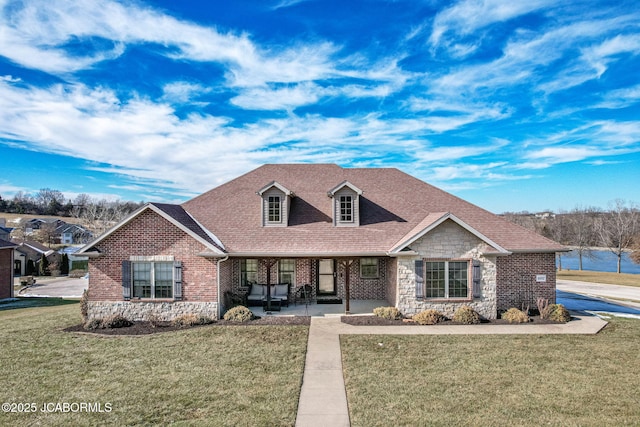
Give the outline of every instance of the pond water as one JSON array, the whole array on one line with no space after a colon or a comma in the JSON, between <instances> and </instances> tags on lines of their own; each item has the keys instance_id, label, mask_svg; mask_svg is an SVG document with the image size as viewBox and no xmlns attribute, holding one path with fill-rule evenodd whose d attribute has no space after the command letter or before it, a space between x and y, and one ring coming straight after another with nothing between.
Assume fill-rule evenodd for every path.
<instances>
[{"instance_id":1,"label":"pond water","mask_svg":"<svg viewBox=\"0 0 640 427\"><path fill-rule=\"evenodd\" d=\"M609 251L597 250L593 250L590 257L583 254L583 270L610 272L617 272L617 259L616 255ZM566 253L558 254L556 261L558 267L560 264L558 258L561 258L561 264L563 270L578 270L579 264L578 255L576 251L572 251ZM629 253L623 253L621 264L621 273L640 274L640 264L633 263L630 258Z\"/></svg>"}]
</instances>

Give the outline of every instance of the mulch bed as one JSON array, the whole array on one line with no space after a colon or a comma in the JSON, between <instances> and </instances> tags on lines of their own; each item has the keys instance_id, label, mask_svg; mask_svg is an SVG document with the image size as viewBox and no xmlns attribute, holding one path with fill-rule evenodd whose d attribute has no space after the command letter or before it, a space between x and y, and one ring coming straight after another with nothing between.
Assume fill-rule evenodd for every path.
<instances>
[{"instance_id":1,"label":"mulch bed","mask_svg":"<svg viewBox=\"0 0 640 427\"><path fill-rule=\"evenodd\" d=\"M63 329L64 332L75 332L99 335L116 336L133 336L144 335L206 327L229 326L277 325L282 325L286 326L295 325L310 325L310 317L306 316L265 316L244 323L232 322L220 320L208 325L201 325L189 327L182 327L174 326L169 322L162 322L158 325L154 327L150 322L134 322L132 326L120 328L111 328L87 330L80 324Z\"/></svg>"},{"instance_id":2,"label":"mulch bed","mask_svg":"<svg viewBox=\"0 0 640 427\"><path fill-rule=\"evenodd\" d=\"M376 316L359 316L342 316L341 321L346 324L357 326L421 326L417 323L413 322L405 322L402 320L391 320ZM538 316L530 316L531 321L529 323L525 323L522 325L531 324L559 324L547 319L542 319ZM480 324L487 325L498 325L503 324L518 325L516 324L511 324L503 319L493 319L489 320L482 320ZM450 320L445 320L437 325L459 325L461 324Z\"/></svg>"}]
</instances>

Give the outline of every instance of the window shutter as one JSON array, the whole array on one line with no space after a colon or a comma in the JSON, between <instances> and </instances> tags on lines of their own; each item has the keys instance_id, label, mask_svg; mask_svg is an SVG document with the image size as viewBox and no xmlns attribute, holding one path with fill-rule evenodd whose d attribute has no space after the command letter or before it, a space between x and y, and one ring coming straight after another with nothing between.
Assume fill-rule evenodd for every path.
<instances>
[{"instance_id":1,"label":"window shutter","mask_svg":"<svg viewBox=\"0 0 640 427\"><path fill-rule=\"evenodd\" d=\"M480 261L474 259L473 264L473 298L480 298L482 294L481 283L481 270Z\"/></svg>"},{"instance_id":2,"label":"window shutter","mask_svg":"<svg viewBox=\"0 0 640 427\"><path fill-rule=\"evenodd\" d=\"M174 262L174 300L182 300L182 262Z\"/></svg>"},{"instance_id":3,"label":"window shutter","mask_svg":"<svg viewBox=\"0 0 640 427\"><path fill-rule=\"evenodd\" d=\"M124 300L131 300L131 261L123 260L122 263L122 284L123 296Z\"/></svg>"},{"instance_id":4,"label":"window shutter","mask_svg":"<svg viewBox=\"0 0 640 427\"><path fill-rule=\"evenodd\" d=\"M424 260L415 260L415 278L416 294L416 298L424 298Z\"/></svg>"}]
</instances>

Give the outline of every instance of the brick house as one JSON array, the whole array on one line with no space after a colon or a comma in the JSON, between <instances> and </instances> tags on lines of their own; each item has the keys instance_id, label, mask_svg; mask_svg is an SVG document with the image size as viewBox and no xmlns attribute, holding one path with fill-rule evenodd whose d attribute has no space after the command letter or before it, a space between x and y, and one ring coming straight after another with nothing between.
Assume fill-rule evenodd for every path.
<instances>
[{"instance_id":1,"label":"brick house","mask_svg":"<svg viewBox=\"0 0 640 427\"><path fill-rule=\"evenodd\" d=\"M224 293L247 291L252 284L285 283L294 291L304 284L311 285L314 298L330 297L344 299L347 311L351 300L364 299L385 300L408 316L430 307L450 314L461 305L470 305L486 318L495 318L499 311L529 303L533 308L538 297L555 301L555 253L565 248L558 244L396 169L380 168L344 168L329 164L309 165L289 164L262 166L180 205L149 203L77 253L90 257L89 305L91 318L118 312L135 319L142 319L150 313L169 319L188 311L218 318L225 310Z\"/></svg>"},{"instance_id":2,"label":"brick house","mask_svg":"<svg viewBox=\"0 0 640 427\"><path fill-rule=\"evenodd\" d=\"M0 299L10 298L14 297L13 287L14 249L16 245L5 240L0 240Z\"/></svg>"}]
</instances>

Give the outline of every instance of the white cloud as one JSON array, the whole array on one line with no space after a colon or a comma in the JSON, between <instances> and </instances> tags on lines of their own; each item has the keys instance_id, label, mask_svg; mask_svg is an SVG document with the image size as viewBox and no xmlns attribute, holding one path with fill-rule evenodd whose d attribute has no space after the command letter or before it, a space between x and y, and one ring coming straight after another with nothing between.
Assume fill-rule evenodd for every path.
<instances>
[{"instance_id":1,"label":"white cloud","mask_svg":"<svg viewBox=\"0 0 640 427\"><path fill-rule=\"evenodd\" d=\"M463 0L444 10L435 17L429 42L434 47L445 46L452 51L453 56L460 57L466 56L477 49L479 43L460 43L456 41L494 23L507 21L522 15L545 8L556 3L552 0L535 0L506 2L502 0Z\"/></svg>"}]
</instances>

